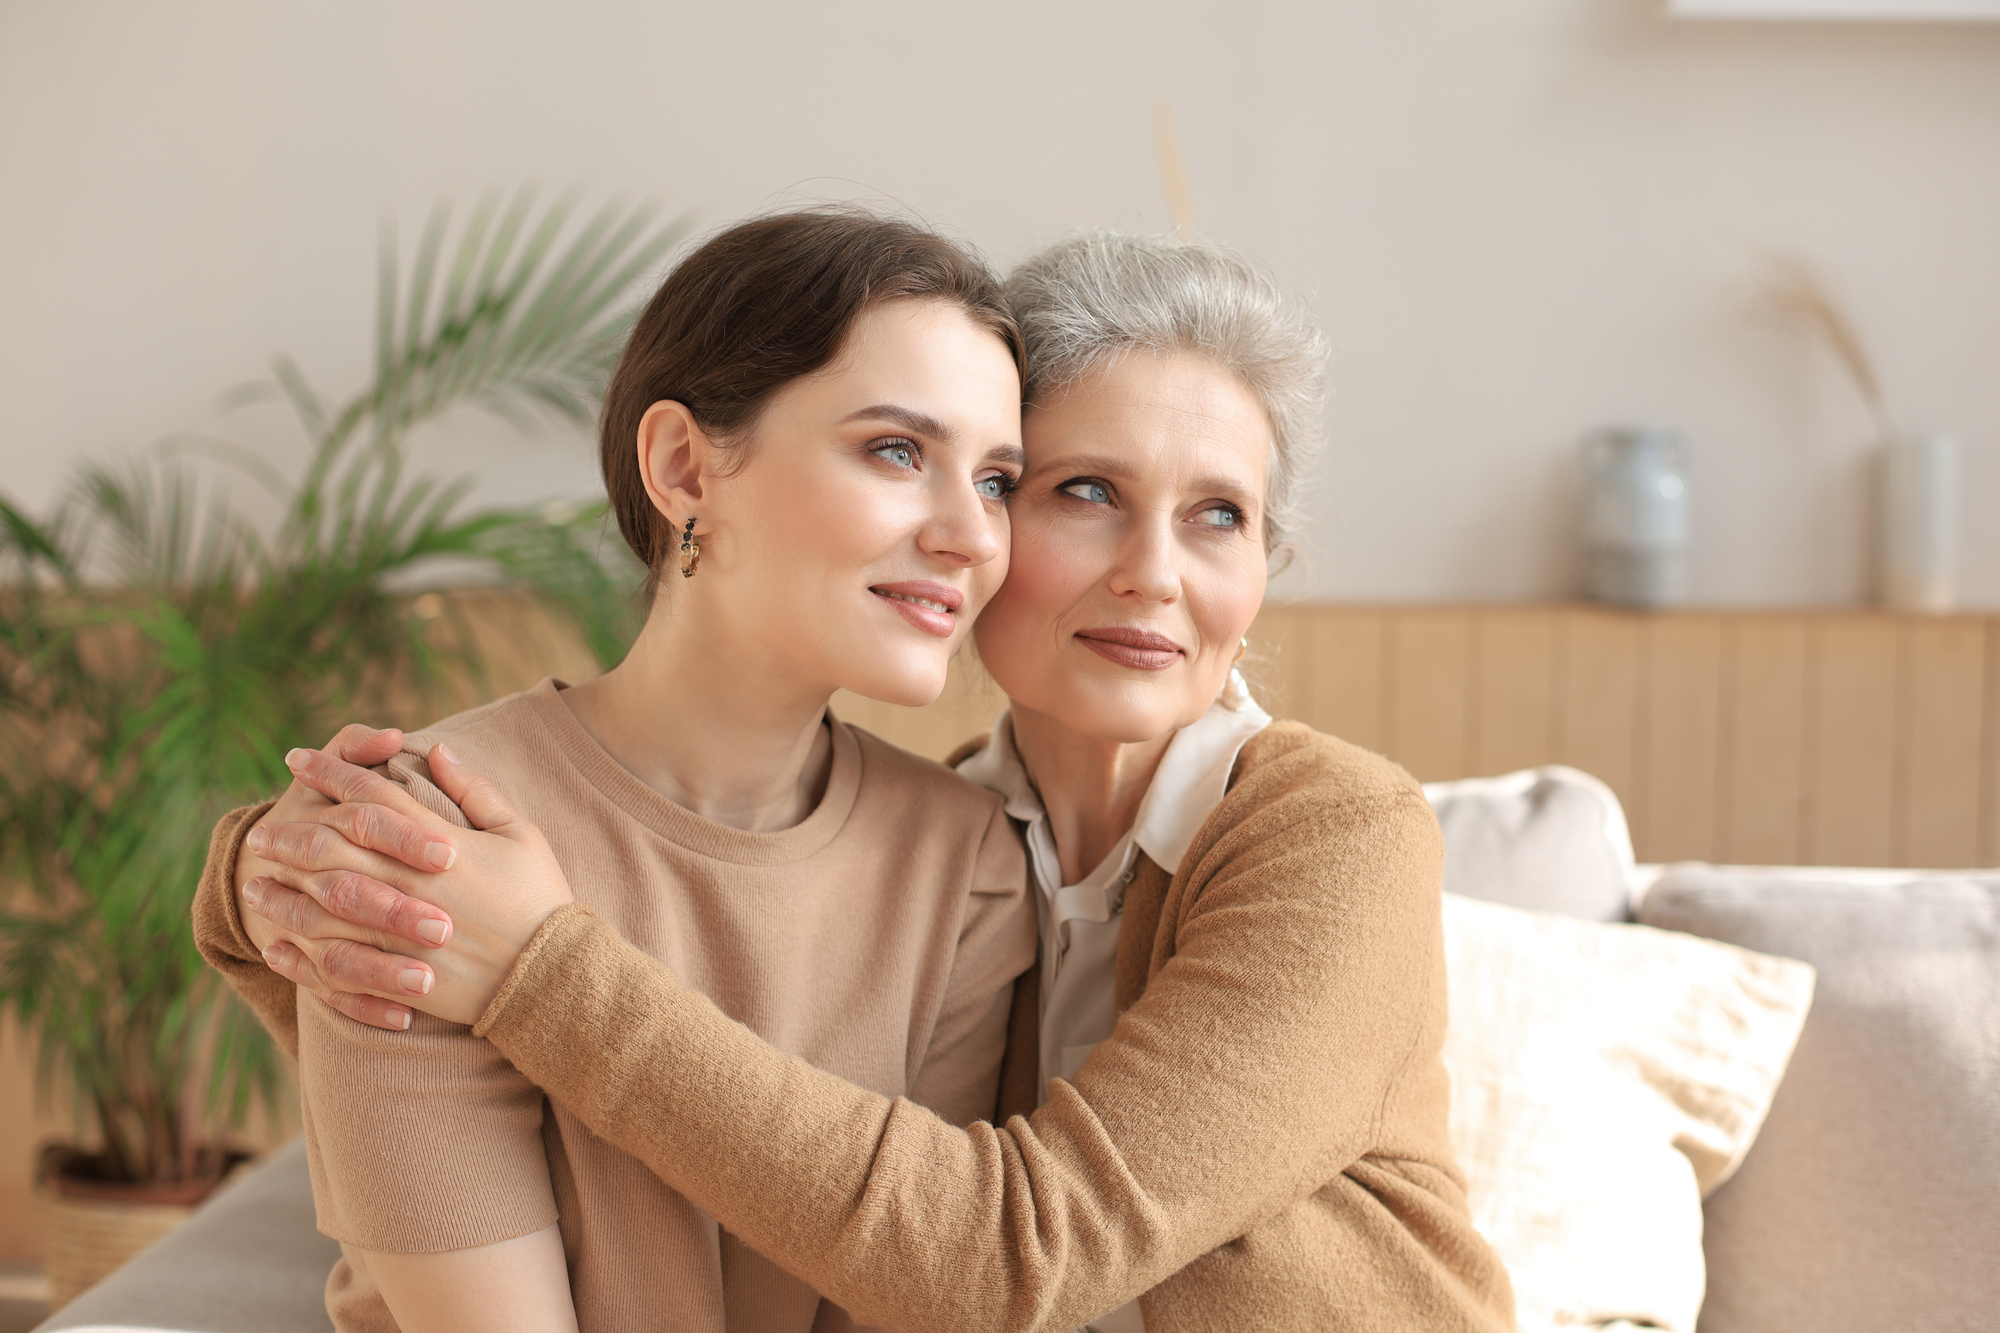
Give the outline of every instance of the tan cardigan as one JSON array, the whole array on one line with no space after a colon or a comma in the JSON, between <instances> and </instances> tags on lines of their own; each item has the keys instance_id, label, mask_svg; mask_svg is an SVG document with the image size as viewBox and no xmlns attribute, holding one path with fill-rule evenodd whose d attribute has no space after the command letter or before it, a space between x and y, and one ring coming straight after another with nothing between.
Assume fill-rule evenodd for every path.
<instances>
[{"instance_id":1,"label":"tan cardigan","mask_svg":"<svg viewBox=\"0 0 2000 1333\"><path fill-rule=\"evenodd\" d=\"M864 1320L906 1330L1068 1330L1140 1293L1148 1330L1498 1330L1512 1327L1512 1294L1499 1260L1473 1229L1447 1136L1448 1083L1440 1055L1446 1020L1440 904L1442 841L1420 787L1391 762L1296 724L1278 723L1245 745L1232 787L1171 879L1147 861L1127 891L1115 1034L1031 1116L957 1129L907 1100L879 1097L772 1049L579 906L558 911L535 937L477 1030L598 1133L634 1154L735 1234ZM205 920L234 910L212 902Z\"/></svg>"}]
</instances>

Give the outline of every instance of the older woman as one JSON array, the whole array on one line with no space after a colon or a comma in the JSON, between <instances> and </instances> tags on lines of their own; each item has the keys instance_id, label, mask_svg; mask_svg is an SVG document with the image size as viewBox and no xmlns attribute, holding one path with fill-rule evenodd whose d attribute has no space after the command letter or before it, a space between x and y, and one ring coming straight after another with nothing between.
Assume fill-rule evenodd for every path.
<instances>
[{"instance_id":1,"label":"older woman","mask_svg":"<svg viewBox=\"0 0 2000 1333\"><path fill-rule=\"evenodd\" d=\"M1093 235L1031 259L1008 284L1027 348L1026 468L1012 500L1013 567L975 630L983 660L1013 705L958 770L999 792L1027 843L1042 923L1038 1032L1019 1024L1008 1058L1039 1073L1038 1108L962 1129L906 1100L875 1094L768 1046L582 906L501 793L441 753L431 763L438 783L486 833L451 828L372 775L315 752L296 769L306 784L368 812L368 851L307 824L261 828L251 849L285 868L246 883L275 970L324 994L365 992L465 1022L600 1136L630 1152L734 1235L865 1320L901 1329L1500 1329L1512 1323L1506 1274L1471 1225L1448 1138L1439 834L1419 787L1393 763L1294 723L1271 723L1232 670L1285 536L1282 520L1315 427L1321 349L1316 334L1242 261L1213 248ZM448 920L454 938L414 963L323 943L354 932L307 896L356 871L385 883L349 914L376 926L395 905L405 939ZM430 995L379 986L397 968L439 977ZM457 860L443 873L408 852L427 841L447 841Z\"/></svg>"}]
</instances>

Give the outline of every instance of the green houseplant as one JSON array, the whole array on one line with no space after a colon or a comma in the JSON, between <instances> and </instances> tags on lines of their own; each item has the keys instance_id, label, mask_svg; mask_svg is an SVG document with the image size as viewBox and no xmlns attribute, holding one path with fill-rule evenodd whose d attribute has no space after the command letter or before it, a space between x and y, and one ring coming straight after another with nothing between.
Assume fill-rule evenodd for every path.
<instances>
[{"instance_id":1,"label":"green houseplant","mask_svg":"<svg viewBox=\"0 0 2000 1333\"><path fill-rule=\"evenodd\" d=\"M43 1090L68 1089L84 1139L44 1159L54 1186L74 1194L114 1187L188 1203L214 1185L229 1163L227 1137L259 1098L276 1108L283 1073L265 1035L194 953L187 914L211 824L223 810L268 793L281 776L285 748L397 700L423 702L482 679L479 645L449 599L412 595L442 568L511 589L579 632L602 664L617 659L633 627L635 577L599 558L602 510L470 508L471 478L444 483L412 471L408 438L422 424L468 405L585 423L631 318L636 287L662 260L680 231L640 209L609 208L579 219L566 202L544 207L528 193L482 202L454 232L446 209L434 212L405 275L390 233L382 248L373 383L343 403L328 403L286 358L256 396L289 401L309 442L296 479L240 451L170 442L137 461L80 466L66 497L40 519L0 498L0 723L0 1001L35 1041Z\"/></svg>"}]
</instances>

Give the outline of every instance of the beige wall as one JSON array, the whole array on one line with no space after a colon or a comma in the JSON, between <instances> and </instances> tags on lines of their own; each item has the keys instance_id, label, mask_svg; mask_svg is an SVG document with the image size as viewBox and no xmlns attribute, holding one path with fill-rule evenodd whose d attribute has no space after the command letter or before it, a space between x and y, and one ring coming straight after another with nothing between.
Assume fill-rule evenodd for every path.
<instances>
[{"instance_id":1,"label":"beige wall","mask_svg":"<svg viewBox=\"0 0 2000 1333\"><path fill-rule=\"evenodd\" d=\"M2000 500L2000 25L1724 24L1666 20L1655 0L1440 0L1436 4L1142 3L655 5L509 0L321 5L202 0L166 6L79 1L0 6L0 488L39 504L73 457L207 424L211 398L287 348L330 388L354 386L366 352L372 235L385 209L413 224L432 199L525 180L655 196L712 224L788 199L867 194L903 201L1010 262L1074 224L1164 227L1148 120L1155 97L1173 97L1200 225L1254 253L1316 304L1338 346L1331 454L1317 478L1313 565L1287 586L1294 595L1411 600L1547 597L1569 590L1572 445L1590 424L1637 416L1685 424L1698 439L1698 595L1724 603L1837 603L1863 592L1866 536L1859 464L1869 426L1821 358L1740 313L1741 289L1760 250L1799 250L1836 272L1878 349L1891 396L1911 424L1955 429L1969 442L1968 508ZM438 443L441 465L479 467L496 498L589 489L584 450L479 424ZM2000 524L1970 523L1965 552L1967 602L2000 606ZM276 417L232 426L250 439L282 439Z\"/></svg>"}]
</instances>

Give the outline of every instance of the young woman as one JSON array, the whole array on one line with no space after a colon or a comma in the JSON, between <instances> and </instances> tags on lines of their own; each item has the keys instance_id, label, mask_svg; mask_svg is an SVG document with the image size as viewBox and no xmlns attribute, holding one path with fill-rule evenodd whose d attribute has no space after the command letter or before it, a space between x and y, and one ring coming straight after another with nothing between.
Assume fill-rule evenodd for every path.
<instances>
[{"instance_id":1,"label":"young woman","mask_svg":"<svg viewBox=\"0 0 2000 1333\"><path fill-rule=\"evenodd\" d=\"M987 270L951 244L904 223L835 211L764 218L721 233L676 267L638 321L604 401L601 461L622 532L650 569L651 614L627 659L600 678L568 689L552 681L417 734L388 767L410 804L464 824L436 784L446 747L500 780L547 837L535 845L606 919L778 1049L960 1124L991 1117L1014 980L1033 963L1036 936L1019 844L992 794L829 719L826 701L839 686L910 704L936 697L952 655L1003 576L1009 527L1002 499L1020 470L1018 333ZM848 1327L846 1316L576 1119L461 1025L400 1012L393 1036L299 994L294 1021L319 1228L344 1244L327 1300L341 1330L501 1330ZM465 987L443 975L431 999L448 1009Z\"/></svg>"},{"instance_id":2,"label":"young woman","mask_svg":"<svg viewBox=\"0 0 2000 1333\"><path fill-rule=\"evenodd\" d=\"M775 1049L583 905L496 784L436 755L437 781L487 833L459 831L415 808L391 785L327 755L301 753L295 772L341 804L312 820L260 829L244 892L274 968L304 987L467 1020L529 1078L760 1252L869 1321L909 1329L1500 1329L1512 1324L1506 1275L1470 1224L1447 1133L1439 835L1419 788L1389 762L1260 711L1230 669L1256 611L1317 412L1318 340L1240 260L1204 248L1093 236L1032 259L1009 285L1028 351L1027 466L1013 500L1012 571L976 629L982 657L1013 706L958 770L998 790L1028 846L1041 918L1040 1033L1012 1044L1043 1081L1034 1112L963 1127ZM344 943L358 932L323 907L338 877L359 877L367 903L343 914L420 941L415 922L454 934L417 963ZM219 915L236 911L224 838L207 894ZM438 976L430 994L390 983L388 968ZM458 858L435 873L415 850L432 840Z\"/></svg>"}]
</instances>

